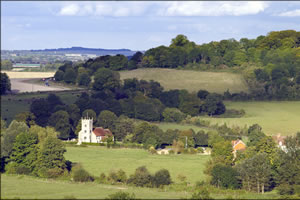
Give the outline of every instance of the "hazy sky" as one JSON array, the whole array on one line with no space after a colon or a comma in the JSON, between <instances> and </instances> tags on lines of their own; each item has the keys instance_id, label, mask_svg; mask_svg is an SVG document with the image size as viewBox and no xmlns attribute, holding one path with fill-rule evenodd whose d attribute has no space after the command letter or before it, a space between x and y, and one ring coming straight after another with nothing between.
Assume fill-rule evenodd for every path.
<instances>
[{"instance_id":1,"label":"hazy sky","mask_svg":"<svg viewBox=\"0 0 300 200\"><path fill-rule=\"evenodd\" d=\"M26 1L6 2L1 1L1 49L10 50L56 48L64 48L76 46L113 49L118 48L126 48L134 50L144 50L161 45L169 45L172 38L179 34L185 34L189 40L194 41L198 44L232 38L238 40L243 37L254 38L260 35L265 35L269 32L290 29L300 31L300 2L258 1L233 1L213 2L205 1L182 1L176 2L156 1L131 1L127 2L105 1L92 2L84 1L67 2Z\"/></svg>"}]
</instances>

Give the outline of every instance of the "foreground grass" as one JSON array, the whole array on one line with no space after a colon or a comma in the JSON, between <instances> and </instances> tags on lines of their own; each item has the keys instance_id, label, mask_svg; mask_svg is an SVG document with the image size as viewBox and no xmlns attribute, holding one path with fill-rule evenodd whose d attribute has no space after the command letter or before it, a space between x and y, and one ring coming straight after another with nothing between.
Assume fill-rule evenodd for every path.
<instances>
[{"instance_id":1,"label":"foreground grass","mask_svg":"<svg viewBox=\"0 0 300 200\"><path fill-rule=\"evenodd\" d=\"M240 118L215 118L205 117L204 119L211 121L213 123L217 123L221 124L225 123L228 125L237 125L242 127L245 125L249 126L256 123L262 126L264 132L268 135L276 135L279 133L282 135L292 135L299 131L300 131L300 101L271 101L267 102L225 102L226 108L229 109L243 109L246 111L246 115Z\"/></svg>"},{"instance_id":2,"label":"foreground grass","mask_svg":"<svg viewBox=\"0 0 300 200\"><path fill-rule=\"evenodd\" d=\"M163 69L159 68L148 68L144 69L140 69L128 71L121 71L120 74L122 80L129 78L136 78L146 80L151 80L158 81L166 90L175 89L186 89L191 92L196 92L201 89L205 89L211 92L224 93L228 88L231 93L245 91L243 92L248 92L248 87L242 75L228 72L204 72L189 70Z\"/></svg>"},{"instance_id":3,"label":"foreground grass","mask_svg":"<svg viewBox=\"0 0 300 200\"><path fill-rule=\"evenodd\" d=\"M15 78L42 78L53 77L55 73L56 72L25 72L9 71L1 71L6 73L10 79Z\"/></svg>"},{"instance_id":4,"label":"foreground grass","mask_svg":"<svg viewBox=\"0 0 300 200\"><path fill-rule=\"evenodd\" d=\"M127 192L135 194L136 198L143 199L182 199L191 197L192 193L187 191L177 191L170 189L141 188L133 187L129 187L125 185L108 185L93 183L77 183L69 181L62 181L38 178L29 176L17 175L11 175L1 174L1 199L67 199L73 198L82 199L103 199L114 193L121 191ZM224 199L230 196L237 199L276 199L281 198L274 192L268 192L263 195L259 194L236 190L236 191L215 190L211 192L211 197L218 199Z\"/></svg>"},{"instance_id":5,"label":"foreground grass","mask_svg":"<svg viewBox=\"0 0 300 200\"><path fill-rule=\"evenodd\" d=\"M115 170L122 169L126 172L127 176L134 173L134 172L137 167L145 165L148 169L153 174L158 170L163 168L168 169L174 182L178 182L177 177L179 174L183 175L187 177L187 181L194 184L196 181L200 181L205 180L205 176L203 172L205 167L205 163L209 160L210 156L202 155L151 155L148 151L139 149L108 149L105 147L98 147L91 146L87 147L67 147L67 151L65 154L66 159L77 163L81 163L85 169L93 175L99 177L102 172L108 174L111 170Z\"/></svg>"}]
</instances>

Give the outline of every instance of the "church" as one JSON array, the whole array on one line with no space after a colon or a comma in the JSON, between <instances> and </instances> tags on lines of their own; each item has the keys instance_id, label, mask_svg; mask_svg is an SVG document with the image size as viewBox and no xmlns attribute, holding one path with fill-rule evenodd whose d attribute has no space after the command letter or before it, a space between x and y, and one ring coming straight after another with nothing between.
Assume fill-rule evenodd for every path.
<instances>
[{"instance_id":1,"label":"church","mask_svg":"<svg viewBox=\"0 0 300 200\"><path fill-rule=\"evenodd\" d=\"M113 135L112 132L108 129L104 129L101 127L97 127L93 129L93 118L88 118L82 118L81 121L81 129L78 135L78 141L77 145L79 145L83 143L81 142L92 143L102 143L105 138L114 136Z\"/></svg>"}]
</instances>

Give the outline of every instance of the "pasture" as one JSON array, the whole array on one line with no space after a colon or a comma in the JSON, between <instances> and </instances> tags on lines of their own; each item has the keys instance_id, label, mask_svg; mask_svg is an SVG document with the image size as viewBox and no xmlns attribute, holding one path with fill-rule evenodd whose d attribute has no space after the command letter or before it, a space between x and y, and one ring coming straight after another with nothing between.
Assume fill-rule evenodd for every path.
<instances>
[{"instance_id":1,"label":"pasture","mask_svg":"<svg viewBox=\"0 0 300 200\"><path fill-rule=\"evenodd\" d=\"M143 188L131 187L124 185L108 185L93 183L77 183L69 181L63 181L38 178L29 176L17 175L11 175L1 174L1 199L70 199L74 198L79 199L104 199L109 195L121 191L130 193L134 193L136 198L141 199L186 199L191 197L192 192L186 191L177 191L173 189L169 189ZM277 191L268 192L261 194L237 190L235 191L215 189L211 192L211 196L216 199L223 199L230 196L236 199L277 199L281 197L275 193Z\"/></svg>"},{"instance_id":2,"label":"pasture","mask_svg":"<svg viewBox=\"0 0 300 200\"><path fill-rule=\"evenodd\" d=\"M248 87L242 75L228 72L204 72L189 70L163 69L159 68L148 68L144 69L139 69L128 71L121 71L120 76L122 80L130 78L134 78L146 80L152 80L157 81L163 86L165 90L178 89L186 89L190 92L197 92L201 89L207 90L211 92L221 93L223 94L228 88L231 93L245 91L243 92L248 92Z\"/></svg>"},{"instance_id":3,"label":"pasture","mask_svg":"<svg viewBox=\"0 0 300 200\"><path fill-rule=\"evenodd\" d=\"M19 79L34 78L42 78L53 77L55 73L56 72L25 72L9 71L2 71L2 72L7 74L10 79L16 79L14 78L18 79L21 78Z\"/></svg>"},{"instance_id":4,"label":"pasture","mask_svg":"<svg viewBox=\"0 0 300 200\"><path fill-rule=\"evenodd\" d=\"M100 176L101 172L108 174L112 170L122 169L126 172L127 176L134 173L134 172L137 167L145 165L148 169L153 174L158 170L163 168L168 169L174 182L178 182L177 177L180 174L187 177L187 181L194 184L197 181L205 180L205 176L203 173L205 167L205 163L209 160L210 156L204 155L190 155L186 154L178 155L151 155L148 151L140 149L108 149L105 147L89 146L87 147L67 147L67 151L65 154L66 159L77 163L81 163L86 170L95 176Z\"/></svg>"},{"instance_id":5,"label":"pasture","mask_svg":"<svg viewBox=\"0 0 300 200\"><path fill-rule=\"evenodd\" d=\"M276 135L279 133L282 135L291 135L296 134L297 131L300 131L300 101L268 101L264 102L225 102L226 107L229 109L244 109L246 112L245 116L238 118L222 118L200 117L203 119L211 121L212 124L217 123L221 124L225 123L228 125L237 125L242 127L246 125L250 126L256 123L260 125L266 135Z\"/></svg>"}]
</instances>

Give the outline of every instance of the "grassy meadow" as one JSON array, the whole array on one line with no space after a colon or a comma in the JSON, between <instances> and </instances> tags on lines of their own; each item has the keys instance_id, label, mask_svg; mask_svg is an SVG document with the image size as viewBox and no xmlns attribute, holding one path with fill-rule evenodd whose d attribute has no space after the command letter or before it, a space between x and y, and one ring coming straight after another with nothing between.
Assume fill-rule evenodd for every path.
<instances>
[{"instance_id":1,"label":"grassy meadow","mask_svg":"<svg viewBox=\"0 0 300 200\"><path fill-rule=\"evenodd\" d=\"M187 176L187 181L194 184L196 181L200 181L205 180L205 176L203 173L204 168L204 164L209 160L210 156L204 155L152 155L148 151L140 149L108 149L105 147L98 147L90 146L88 147L67 147L67 151L65 154L66 159L77 163L81 163L85 169L93 175L98 176L103 172L107 174L112 170L122 169L126 172L127 176L134 173L134 172L137 167L145 165L151 173L155 173L158 170L163 168L168 169L174 182L178 182L177 177L179 174Z\"/></svg>"},{"instance_id":2,"label":"grassy meadow","mask_svg":"<svg viewBox=\"0 0 300 200\"><path fill-rule=\"evenodd\" d=\"M25 79L26 78L42 78L53 77L55 73L56 72L26 72L10 71L2 71L2 72L7 74L10 79L19 78Z\"/></svg>"},{"instance_id":3,"label":"grassy meadow","mask_svg":"<svg viewBox=\"0 0 300 200\"><path fill-rule=\"evenodd\" d=\"M244 109L246 112L245 116L238 118L217 118L205 117L203 118L212 122L210 123L218 123L220 124L225 123L228 125L235 125L242 126L247 125L249 126L256 123L262 126L264 132L268 135L276 135L279 133L282 135L292 135L299 131L300 131L300 101L267 101L265 102L225 102L227 109Z\"/></svg>"},{"instance_id":4,"label":"grassy meadow","mask_svg":"<svg viewBox=\"0 0 300 200\"><path fill-rule=\"evenodd\" d=\"M189 70L164 69L158 68L147 68L145 69L139 69L128 71L121 71L120 74L122 80L129 78L136 78L146 80L152 80L157 81L163 86L165 90L176 89L186 89L191 92L197 92L201 89L205 89L211 92L221 93L223 94L228 88L231 93L245 91L246 92L248 91L248 87L242 75L228 72L204 72Z\"/></svg>"},{"instance_id":5,"label":"grassy meadow","mask_svg":"<svg viewBox=\"0 0 300 200\"><path fill-rule=\"evenodd\" d=\"M77 183L69 181L63 181L47 179L37 178L29 176L17 175L11 175L1 174L1 199L70 199L74 198L79 199L104 199L109 195L121 191L132 193L134 193L136 198L141 199L182 199L190 198L193 192L185 191L177 191L173 189L163 190L165 189L129 187L125 185L109 185L93 183ZM216 199L223 199L229 196L238 199L278 199L280 196L274 191L263 194L259 194L242 191L235 191L217 190L217 192L211 192L211 196Z\"/></svg>"}]
</instances>

